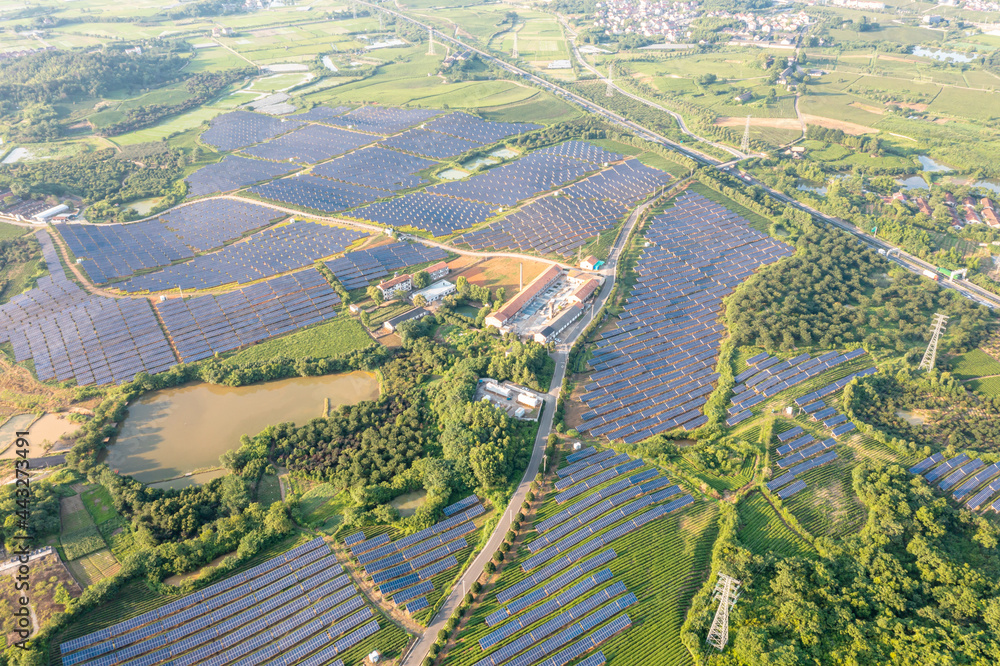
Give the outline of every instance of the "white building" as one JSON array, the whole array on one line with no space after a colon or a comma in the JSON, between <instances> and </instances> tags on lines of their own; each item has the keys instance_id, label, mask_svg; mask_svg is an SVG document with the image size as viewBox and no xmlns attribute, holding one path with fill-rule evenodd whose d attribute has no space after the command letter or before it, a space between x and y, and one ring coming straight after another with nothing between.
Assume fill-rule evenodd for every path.
<instances>
[{"instance_id":1,"label":"white building","mask_svg":"<svg viewBox=\"0 0 1000 666\"><path fill-rule=\"evenodd\" d=\"M67 212L71 210L66 204L61 204L41 212L33 216L36 221L41 222L45 222L59 214Z\"/></svg>"},{"instance_id":2,"label":"white building","mask_svg":"<svg viewBox=\"0 0 1000 666\"><path fill-rule=\"evenodd\" d=\"M456 289L454 284L446 280L440 280L425 288L412 293L410 297L411 302L416 300L417 296L423 296L427 303L435 302L450 294L455 293Z\"/></svg>"}]
</instances>

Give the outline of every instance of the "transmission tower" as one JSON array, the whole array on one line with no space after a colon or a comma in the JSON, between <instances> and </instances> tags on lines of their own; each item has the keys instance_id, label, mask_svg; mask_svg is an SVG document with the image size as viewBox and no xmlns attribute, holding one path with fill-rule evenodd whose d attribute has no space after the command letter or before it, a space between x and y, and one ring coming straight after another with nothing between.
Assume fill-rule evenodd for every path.
<instances>
[{"instance_id":1,"label":"transmission tower","mask_svg":"<svg viewBox=\"0 0 1000 666\"><path fill-rule=\"evenodd\" d=\"M750 147L750 132L751 116L748 115L746 121L745 129L742 140L741 145L741 151L745 153L749 153Z\"/></svg>"},{"instance_id":2,"label":"transmission tower","mask_svg":"<svg viewBox=\"0 0 1000 666\"><path fill-rule=\"evenodd\" d=\"M519 58L518 51L518 34L516 30L514 30L512 25L513 37L512 58Z\"/></svg>"},{"instance_id":3,"label":"transmission tower","mask_svg":"<svg viewBox=\"0 0 1000 666\"><path fill-rule=\"evenodd\" d=\"M729 632L729 612L738 599L741 582L725 574L720 573L713 595L720 601L708 635L707 642L719 650L723 650L728 642Z\"/></svg>"},{"instance_id":4,"label":"transmission tower","mask_svg":"<svg viewBox=\"0 0 1000 666\"><path fill-rule=\"evenodd\" d=\"M427 55L435 55L434 48L433 29L428 29L428 50Z\"/></svg>"},{"instance_id":5,"label":"transmission tower","mask_svg":"<svg viewBox=\"0 0 1000 666\"><path fill-rule=\"evenodd\" d=\"M613 97L613 85L612 80L613 64L610 64L608 71L607 82L606 97Z\"/></svg>"},{"instance_id":6,"label":"transmission tower","mask_svg":"<svg viewBox=\"0 0 1000 666\"><path fill-rule=\"evenodd\" d=\"M949 317L940 313L936 313L933 318L932 322L934 326L930 342L920 363L917 369L931 370L935 367L938 342Z\"/></svg>"},{"instance_id":7,"label":"transmission tower","mask_svg":"<svg viewBox=\"0 0 1000 666\"><path fill-rule=\"evenodd\" d=\"M356 3L352 3L352 16L355 21L357 17L357 5Z\"/></svg>"}]
</instances>

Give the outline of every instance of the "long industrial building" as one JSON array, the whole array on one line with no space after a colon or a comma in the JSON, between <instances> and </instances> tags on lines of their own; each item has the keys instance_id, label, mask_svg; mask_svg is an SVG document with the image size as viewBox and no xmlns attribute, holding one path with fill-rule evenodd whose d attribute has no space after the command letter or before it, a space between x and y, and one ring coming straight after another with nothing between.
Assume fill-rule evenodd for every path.
<instances>
[{"instance_id":1,"label":"long industrial building","mask_svg":"<svg viewBox=\"0 0 1000 666\"><path fill-rule=\"evenodd\" d=\"M497 311L488 316L485 320L485 324L500 329L538 295L558 279L562 272L560 267L553 265L544 271L515 296L506 303Z\"/></svg>"}]
</instances>

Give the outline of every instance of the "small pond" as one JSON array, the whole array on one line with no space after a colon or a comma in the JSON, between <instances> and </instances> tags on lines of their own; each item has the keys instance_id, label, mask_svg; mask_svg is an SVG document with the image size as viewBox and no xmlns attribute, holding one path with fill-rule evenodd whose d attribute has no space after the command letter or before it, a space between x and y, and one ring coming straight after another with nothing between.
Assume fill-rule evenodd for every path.
<instances>
[{"instance_id":1,"label":"small pond","mask_svg":"<svg viewBox=\"0 0 1000 666\"><path fill-rule=\"evenodd\" d=\"M446 180L458 180L468 176L469 172L459 169L451 168L438 173L436 177Z\"/></svg>"},{"instance_id":2,"label":"small pond","mask_svg":"<svg viewBox=\"0 0 1000 666\"><path fill-rule=\"evenodd\" d=\"M301 424L323 415L325 400L329 399L331 407L377 398L379 391L378 382L373 373L354 372L316 377L299 377L241 387L230 387L200 383L149 393L131 404L120 434L102 457L111 468L145 483L174 479L172 487L181 487L190 480L196 483L209 479L177 478L191 472L217 467L223 452L238 447L241 434L255 435L268 425L288 421Z\"/></svg>"}]
</instances>

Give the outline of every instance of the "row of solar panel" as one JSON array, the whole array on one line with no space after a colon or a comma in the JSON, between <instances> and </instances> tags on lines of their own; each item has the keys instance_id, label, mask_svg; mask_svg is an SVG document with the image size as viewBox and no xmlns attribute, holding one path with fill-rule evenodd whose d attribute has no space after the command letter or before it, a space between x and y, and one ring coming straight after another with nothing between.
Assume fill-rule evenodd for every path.
<instances>
[{"instance_id":1,"label":"row of solar panel","mask_svg":"<svg viewBox=\"0 0 1000 666\"><path fill-rule=\"evenodd\" d=\"M586 497L547 519L536 524L535 528L537 532L543 533L557 526L577 514L585 510L594 504L630 486L647 481L657 476L659 472L653 468L631 476L599 490Z\"/></svg>"}]
</instances>

